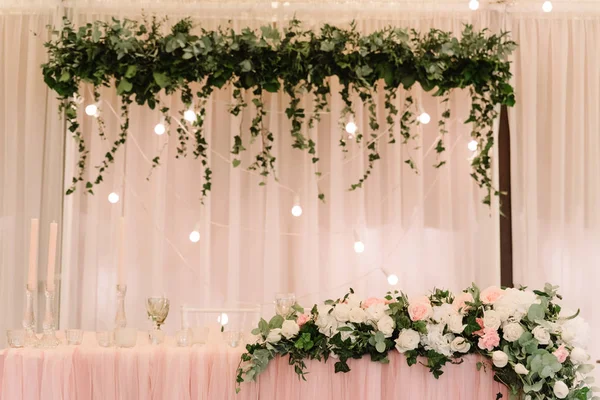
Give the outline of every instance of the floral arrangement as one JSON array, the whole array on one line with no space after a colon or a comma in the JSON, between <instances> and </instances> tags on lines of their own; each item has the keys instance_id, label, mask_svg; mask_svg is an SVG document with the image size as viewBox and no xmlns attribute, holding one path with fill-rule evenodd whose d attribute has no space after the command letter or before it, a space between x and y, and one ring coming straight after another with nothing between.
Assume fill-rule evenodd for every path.
<instances>
[{"instance_id":1,"label":"floral arrangement","mask_svg":"<svg viewBox=\"0 0 600 400\"><path fill-rule=\"evenodd\" d=\"M327 301L321 305L315 305L308 314L297 304L287 317L276 315L268 322L262 319L252 333L256 339L247 346L247 352L242 355L237 375L238 391L242 382L255 380L275 356L286 356L300 378L305 379L307 358L326 362L330 358L334 359L335 372L350 372L348 360L370 356L372 361L387 363L390 350L402 353L410 366L421 361L437 379L443 372L443 367L448 363L458 362L466 354L477 353L489 358L493 364L494 378L508 387L512 395L521 395L526 399L591 399L593 377L588 375L594 369L585 347L589 327L577 313L565 312L558 303L557 287L547 284L543 291L511 288L503 289L493 286L481 291L475 284L454 297L449 291L436 289L428 296L410 298L396 291L383 298L359 299L352 290L341 299Z\"/></svg>"},{"instance_id":2,"label":"floral arrangement","mask_svg":"<svg viewBox=\"0 0 600 400\"><path fill-rule=\"evenodd\" d=\"M494 121L498 115L496 104L511 106L515 103L508 56L516 46L504 33L494 36L466 25L459 38L435 28L425 33L390 27L365 35L358 33L355 24L346 29L325 24L317 31L303 29L300 22L294 19L284 30L268 25L257 31L246 28L239 33L228 27L212 31L194 27L189 19L178 21L166 34L160 21L113 20L108 22L98 21L77 27L65 18L62 28L46 43L49 59L42 67L45 83L59 95L69 130L77 142L79 153L77 171L66 194L72 193L81 182L91 194L126 141L129 124L129 107L132 102L160 110L169 135L171 125L175 126L178 158L191 152L204 166L202 198L211 190L211 170L208 155L209 147L204 128L205 106L214 91L228 85L233 87L230 113L236 116L250 106L255 112L247 133L235 134L231 150L233 168L241 164L240 154L253 142L258 141L261 145L248 169L255 170L263 177L262 186L275 167L273 149L275 137L264 118L267 113L265 93L285 92L288 103L285 112L291 123L292 146L309 154L319 177L317 141L314 128L324 112L328 112L332 78L337 78L341 86L340 95L345 105L340 116L340 146L345 152L349 138L343 130L347 123L352 122L359 107L364 108L369 123L365 132L357 127L353 140L362 145L367 155L367 167L349 190L361 188L379 158L380 139L388 143L402 142L416 148L419 105L410 93L415 84L439 97L444 110L438 123L439 133L435 146L437 156L435 168L444 165L446 125L451 113L447 100L454 89L469 89L471 101L470 115L465 122L472 125L471 137L479 144L472 161L472 176L486 191L485 203L490 204L490 195L499 193L493 188L490 171ZM94 177L87 177L88 149L77 118L81 83L92 84L94 102L100 103L100 86L115 86L121 99L119 132L103 159L96 167ZM161 99L161 92L169 96L178 92L188 114L183 109L172 113ZM384 92L385 127L380 126L376 102L378 90ZM107 139L101 113L96 114L100 138ZM304 95L312 97L311 110L303 109L301 100ZM408 150L406 163L413 168L417 167ZM404 103L401 109L396 102L402 88ZM153 159L153 167L160 165L160 155ZM394 137L394 126L399 126L399 138Z\"/></svg>"}]
</instances>

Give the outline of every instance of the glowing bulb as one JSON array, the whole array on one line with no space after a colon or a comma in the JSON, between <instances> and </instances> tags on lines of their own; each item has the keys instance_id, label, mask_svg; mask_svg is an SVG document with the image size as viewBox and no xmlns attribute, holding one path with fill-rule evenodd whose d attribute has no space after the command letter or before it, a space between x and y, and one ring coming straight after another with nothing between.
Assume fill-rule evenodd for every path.
<instances>
[{"instance_id":1,"label":"glowing bulb","mask_svg":"<svg viewBox=\"0 0 600 400\"><path fill-rule=\"evenodd\" d=\"M551 1L545 1L542 6L542 10L547 13L552 11L553 7Z\"/></svg>"},{"instance_id":2,"label":"glowing bulb","mask_svg":"<svg viewBox=\"0 0 600 400\"><path fill-rule=\"evenodd\" d=\"M430 122L431 118L429 114L425 112L424 112L420 114L418 118L421 123L423 124L427 124Z\"/></svg>"},{"instance_id":3,"label":"glowing bulb","mask_svg":"<svg viewBox=\"0 0 600 400\"><path fill-rule=\"evenodd\" d=\"M478 147L478 145L477 141L473 140L471 140L468 144L467 146L470 151L476 151Z\"/></svg>"},{"instance_id":4,"label":"glowing bulb","mask_svg":"<svg viewBox=\"0 0 600 400\"><path fill-rule=\"evenodd\" d=\"M189 240L194 243L197 243L200 239L200 233L197 231L195 230L191 232L189 236Z\"/></svg>"},{"instance_id":5,"label":"glowing bulb","mask_svg":"<svg viewBox=\"0 0 600 400\"><path fill-rule=\"evenodd\" d=\"M118 203L120 198L118 194L114 192L113 192L108 195L108 201L113 204Z\"/></svg>"},{"instance_id":6,"label":"glowing bulb","mask_svg":"<svg viewBox=\"0 0 600 400\"><path fill-rule=\"evenodd\" d=\"M166 129L163 123L158 123L154 128L154 132L158 135L162 135L165 133Z\"/></svg>"},{"instance_id":7,"label":"glowing bulb","mask_svg":"<svg viewBox=\"0 0 600 400\"><path fill-rule=\"evenodd\" d=\"M357 129L357 125L353 122L348 122L345 127L346 132L350 135L354 135L356 133Z\"/></svg>"},{"instance_id":8,"label":"glowing bulb","mask_svg":"<svg viewBox=\"0 0 600 400\"><path fill-rule=\"evenodd\" d=\"M365 245L360 241L356 241L354 244L354 251L357 253L363 253L365 249Z\"/></svg>"},{"instance_id":9,"label":"glowing bulb","mask_svg":"<svg viewBox=\"0 0 600 400\"><path fill-rule=\"evenodd\" d=\"M94 116L97 114L98 108L96 104L91 104L85 107L85 113L89 116Z\"/></svg>"},{"instance_id":10,"label":"glowing bulb","mask_svg":"<svg viewBox=\"0 0 600 400\"><path fill-rule=\"evenodd\" d=\"M286 7L290 6L290 3L286 1L286 2L283 3L283 6Z\"/></svg>"},{"instance_id":11,"label":"glowing bulb","mask_svg":"<svg viewBox=\"0 0 600 400\"><path fill-rule=\"evenodd\" d=\"M389 276L388 274L387 280L390 285L396 285L398 283L399 279L396 274L390 274Z\"/></svg>"},{"instance_id":12,"label":"glowing bulb","mask_svg":"<svg viewBox=\"0 0 600 400\"><path fill-rule=\"evenodd\" d=\"M469 8L474 11L478 9L479 7L479 1L477 0L470 0L469 3Z\"/></svg>"},{"instance_id":13,"label":"glowing bulb","mask_svg":"<svg viewBox=\"0 0 600 400\"><path fill-rule=\"evenodd\" d=\"M184 119L190 122L195 122L197 118L196 113L191 109L189 109L184 112Z\"/></svg>"},{"instance_id":14,"label":"glowing bulb","mask_svg":"<svg viewBox=\"0 0 600 400\"><path fill-rule=\"evenodd\" d=\"M227 325L228 323L228 315L225 313L223 313L217 317L217 322L218 322L223 326Z\"/></svg>"},{"instance_id":15,"label":"glowing bulb","mask_svg":"<svg viewBox=\"0 0 600 400\"><path fill-rule=\"evenodd\" d=\"M291 210L292 215L296 217L300 217L301 216L303 211L301 207L301 206L296 204L296 205L293 206Z\"/></svg>"},{"instance_id":16,"label":"glowing bulb","mask_svg":"<svg viewBox=\"0 0 600 400\"><path fill-rule=\"evenodd\" d=\"M278 1L274 1L271 3L271 7L274 9L277 9L279 7L279 3Z\"/></svg>"}]
</instances>

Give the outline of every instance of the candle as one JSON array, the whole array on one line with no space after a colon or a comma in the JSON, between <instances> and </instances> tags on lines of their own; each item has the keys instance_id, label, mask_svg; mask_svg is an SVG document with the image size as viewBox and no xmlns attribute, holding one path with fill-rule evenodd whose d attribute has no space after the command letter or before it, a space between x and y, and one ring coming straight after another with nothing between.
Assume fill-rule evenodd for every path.
<instances>
[{"instance_id":1,"label":"candle","mask_svg":"<svg viewBox=\"0 0 600 400\"><path fill-rule=\"evenodd\" d=\"M31 219L30 242L29 253L29 259L28 278L27 285L29 289L33 291L37 289L37 261L38 249L39 227L39 219L33 218L35 219Z\"/></svg>"},{"instance_id":2,"label":"candle","mask_svg":"<svg viewBox=\"0 0 600 400\"><path fill-rule=\"evenodd\" d=\"M122 286L126 285L125 278L125 221L124 217L121 217L120 222L119 252L117 284Z\"/></svg>"},{"instance_id":3,"label":"candle","mask_svg":"<svg viewBox=\"0 0 600 400\"><path fill-rule=\"evenodd\" d=\"M58 227L56 222L52 222L50 225L49 243L48 254L48 259L47 278L46 287L48 291L54 291L55 287L55 267L56 257L57 235L57 229Z\"/></svg>"}]
</instances>

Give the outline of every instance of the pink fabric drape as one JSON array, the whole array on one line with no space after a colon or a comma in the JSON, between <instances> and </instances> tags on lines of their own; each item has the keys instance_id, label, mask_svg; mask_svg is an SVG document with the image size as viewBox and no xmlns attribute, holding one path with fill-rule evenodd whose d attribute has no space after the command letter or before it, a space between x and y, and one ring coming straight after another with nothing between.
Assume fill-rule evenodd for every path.
<instances>
[{"instance_id":1,"label":"pink fabric drape","mask_svg":"<svg viewBox=\"0 0 600 400\"><path fill-rule=\"evenodd\" d=\"M50 350L26 349L6 349L0 352L0 400L59 400L89 399L112 400L149 400L282 399L291 400L308 398L322 400L346 399L351 400L413 400L434 399L493 400L499 391L507 398L507 389L494 381L490 367L477 371L476 365L480 357L468 356L461 365L448 365L438 381L421 365L409 367L402 355L392 351L388 366L372 362L367 358L350 361L351 373L335 375L332 360L326 363L312 361L307 363L309 372L306 382L299 380L286 358L276 359L260 377L258 383L244 383L239 394L235 395L235 380L236 370L243 348L232 349L224 346L212 345L190 348L179 348L169 345L154 347L149 345L140 337L137 348L129 349L101 348L96 345L94 335L87 333L82 346L64 346Z\"/></svg>"}]
</instances>

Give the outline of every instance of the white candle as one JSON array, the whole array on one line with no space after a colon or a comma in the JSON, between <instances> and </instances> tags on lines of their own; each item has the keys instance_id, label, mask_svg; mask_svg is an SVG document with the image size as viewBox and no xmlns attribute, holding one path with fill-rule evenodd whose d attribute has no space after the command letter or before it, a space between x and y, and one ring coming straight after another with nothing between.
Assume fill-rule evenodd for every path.
<instances>
[{"instance_id":1,"label":"white candle","mask_svg":"<svg viewBox=\"0 0 600 400\"><path fill-rule=\"evenodd\" d=\"M124 217L121 217L120 222L119 252L117 284L120 285L126 285L125 276L125 221Z\"/></svg>"},{"instance_id":2,"label":"white candle","mask_svg":"<svg viewBox=\"0 0 600 400\"><path fill-rule=\"evenodd\" d=\"M57 229L58 227L56 222L52 222L50 225L49 241L48 256L48 261L47 278L46 287L48 291L55 291L55 269L56 257L57 235Z\"/></svg>"},{"instance_id":3,"label":"white candle","mask_svg":"<svg viewBox=\"0 0 600 400\"><path fill-rule=\"evenodd\" d=\"M33 218L35 219L31 219L30 243L29 252L29 259L28 278L27 285L30 290L37 290L37 260L38 250L39 228L39 219Z\"/></svg>"}]
</instances>

